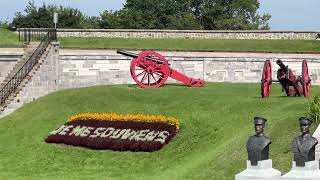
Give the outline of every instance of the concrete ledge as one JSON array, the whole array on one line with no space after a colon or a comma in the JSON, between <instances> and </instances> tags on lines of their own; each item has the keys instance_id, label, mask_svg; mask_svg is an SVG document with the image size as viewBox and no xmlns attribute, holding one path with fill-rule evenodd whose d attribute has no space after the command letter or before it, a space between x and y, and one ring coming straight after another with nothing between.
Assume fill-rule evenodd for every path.
<instances>
[{"instance_id":1,"label":"concrete ledge","mask_svg":"<svg viewBox=\"0 0 320 180\"><path fill-rule=\"evenodd\" d=\"M237 52L238 53L230 52L183 52L163 51L156 51L162 55L167 56L189 57L213 57L218 58L220 57L225 58L229 57L236 58L269 58L273 59L274 58L278 58L283 59L287 58L302 59L308 59L306 60L313 59L320 59L320 54L294 54L272 53L249 53L245 52L241 53ZM60 55L64 56L69 55L111 55L124 56L116 53L117 50L101 49L73 49L63 48L61 49L60 50ZM137 51L127 50L130 52L138 54L142 51Z\"/></svg>"},{"instance_id":2,"label":"concrete ledge","mask_svg":"<svg viewBox=\"0 0 320 180\"><path fill-rule=\"evenodd\" d=\"M24 53L24 48L0 48L0 55L23 55Z\"/></svg>"}]
</instances>

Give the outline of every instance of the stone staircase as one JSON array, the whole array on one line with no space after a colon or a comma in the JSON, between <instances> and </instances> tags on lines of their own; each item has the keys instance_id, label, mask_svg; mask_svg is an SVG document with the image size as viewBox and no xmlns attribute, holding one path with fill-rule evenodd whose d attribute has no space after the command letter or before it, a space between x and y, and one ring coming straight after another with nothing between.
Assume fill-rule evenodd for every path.
<instances>
[{"instance_id":1,"label":"stone staircase","mask_svg":"<svg viewBox=\"0 0 320 180\"><path fill-rule=\"evenodd\" d=\"M6 51L1 49L3 48L0 48L0 85L2 84L3 80L7 77L8 73L12 70L14 66L21 58L24 53L22 52L14 54L8 54L10 55L4 54L3 55L3 51ZM18 49L21 51L23 50Z\"/></svg>"},{"instance_id":2,"label":"stone staircase","mask_svg":"<svg viewBox=\"0 0 320 180\"><path fill-rule=\"evenodd\" d=\"M13 68L7 75L4 79L0 84L0 89L2 89L10 80L17 72L27 61L30 57L37 47L39 43L34 43L27 45L27 47L25 48L23 56L19 59Z\"/></svg>"},{"instance_id":3,"label":"stone staircase","mask_svg":"<svg viewBox=\"0 0 320 180\"><path fill-rule=\"evenodd\" d=\"M40 81L40 75L42 74L37 72L41 69L40 68L47 58L51 50L52 46L53 45L49 44L45 51L37 62L28 74L18 86L15 90L6 100L1 106L0 104L0 118L5 116L11 113L26 103L36 99L41 96L38 94L33 94L33 96L31 96L27 93L30 91L28 88L38 88L33 86L35 84L41 84ZM26 62L38 46L38 43L33 43L29 45L28 46L24 54L7 76L0 86L0 91L10 80Z\"/></svg>"}]
</instances>

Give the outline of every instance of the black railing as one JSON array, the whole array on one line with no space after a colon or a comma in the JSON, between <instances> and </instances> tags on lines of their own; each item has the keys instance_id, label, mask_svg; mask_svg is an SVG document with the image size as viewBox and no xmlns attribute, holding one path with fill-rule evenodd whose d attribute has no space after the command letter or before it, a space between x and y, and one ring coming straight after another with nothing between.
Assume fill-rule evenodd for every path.
<instances>
[{"instance_id":1,"label":"black railing","mask_svg":"<svg viewBox=\"0 0 320 180\"><path fill-rule=\"evenodd\" d=\"M28 74L32 69L46 50L51 41L55 41L57 36L56 35L56 30L54 29L47 29L46 33L43 33L41 42L40 43L37 48L26 62L17 71L10 79L0 90L0 105L4 104L7 98L13 93ZM32 40L30 39L36 40L35 34L37 36L39 35L30 31L26 31L22 33L26 36L23 37L28 37L27 40Z\"/></svg>"},{"instance_id":2,"label":"black railing","mask_svg":"<svg viewBox=\"0 0 320 180\"><path fill-rule=\"evenodd\" d=\"M19 41L28 42L37 41L41 41L43 38L47 33L52 31L56 31L55 29L45 28L18 28L17 30L19 38ZM55 38L56 40L56 37Z\"/></svg>"}]
</instances>

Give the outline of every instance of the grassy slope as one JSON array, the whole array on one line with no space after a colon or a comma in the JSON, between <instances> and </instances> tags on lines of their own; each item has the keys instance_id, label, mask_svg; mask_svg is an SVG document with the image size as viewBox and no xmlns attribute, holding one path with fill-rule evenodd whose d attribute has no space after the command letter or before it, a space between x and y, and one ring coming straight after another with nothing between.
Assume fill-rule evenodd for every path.
<instances>
[{"instance_id":1,"label":"grassy slope","mask_svg":"<svg viewBox=\"0 0 320 180\"><path fill-rule=\"evenodd\" d=\"M320 53L320 41L288 40L219 40L215 39L211 40L205 39L131 39L133 38L126 39L120 38L116 39L108 38L59 38L62 47L67 48L102 48L125 49L139 49L170 50L193 51L229 51L244 52L248 51L257 52L267 52L298 53L305 52Z\"/></svg>"},{"instance_id":2,"label":"grassy slope","mask_svg":"<svg viewBox=\"0 0 320 180\"><path fill-rule=\"evenodd\" d=\"M12 46L21 45L21 42L19 42L19 39L17 34L8 30L1 28L0 29L0 46Z\"/></svg>"},{"instance_id":3,"label":"grassy slope","mask_svg":"<svg viewBox=\"0 0 320 180\"><path fill-rule=\"evenodd\" d=\"M136 49L143 50L145 49L162 50L196 51L226 51L245 52L249 51L256 52L266 52L299 53L320 53L320 41L286 40L234 40L202 39L141 39L127 38L129 39L121 38L59 38L62 47L67 48L95 48L118 49ZM0 27L0 46L15 46L23 44L18 41L18 35Z\"/></svg>"},{"instance_id":4,"label":"grassy slope","mask_svg":"<svg viewBox=\"0 0 320 180\"><path fill-rule=\"evenodd\" d=\"M274 84L271 97L266 99L259 98L259 84L243 84L209 83L203 88L190 88L183 86L167 85L158 89L141 89L124 85L118 86L105 86L61 91L39 99L25 106L6 118L0 120L0 179L13 179L17 178L36 179L103 179L195 179L233 179L235 174L245 169L246 152L245 145L247 138L254 133L252 120L255 115L266 117L269 121L265 133L273 139L269 155L273 160L274 167L286 173L290 168L292 156L291 149L291 141L293 137L299 134L297 118L305 113L308 107L308 99L302 98L288 98L283 96L278 85ZM128 113L158 114L177 117L181 122L181 130L173 140L161 150L153 153L133 152L95 151L76 147L69 147L61 145L45 144L44 139L49 132L63 124L69 116L80 112L105 112ZM317 87L311 90L316 93Z\"/></svg>"}]
</instances>

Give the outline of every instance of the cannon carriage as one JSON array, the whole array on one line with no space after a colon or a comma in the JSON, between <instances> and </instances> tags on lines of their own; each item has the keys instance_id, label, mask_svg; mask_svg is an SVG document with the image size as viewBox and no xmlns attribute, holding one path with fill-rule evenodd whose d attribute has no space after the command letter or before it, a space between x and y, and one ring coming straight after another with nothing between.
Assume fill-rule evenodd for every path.
<instances>
[{"instance_id":1,"label":"cannon carriage","mask_svg":"<svg viewBox=\"0 0 320 180\"><path fill-rule=\"evenodd\" d=\"M278 71L277 72L277 80L272 80L272 71L271 62L270 60L266 60L264 64L261 82L261 94L262 98L267 97L270 95L272 82L279 82L282 86L282 90L285 91L286 95L289 96L300 96L309 97L310 95L310 91L311 79L309 73L307 61L305 60L302 61L302 72L301 76L296 76L289 67L284 64L279 58L276 62L279 67Z\"/></svg>"},{"instance_id":2,"label":"cannon carriage","mask_svg":"<svg viewBox=\"0 0 320 180\"><path fill-rule=\"evenodd\" d=\"M160 54L156 52L150 51L144 51L139 54L137 54L121 50L118 50L117 53L134 58L131 62L130 69L131 75L134 81L142 88L156 88L164 85L165 81L170 77L183 83L191 87L201 87L205 84L205 80L195 79L191 78L175 70L170 67L168 61Z\"/></svg>"}]
</instances>

